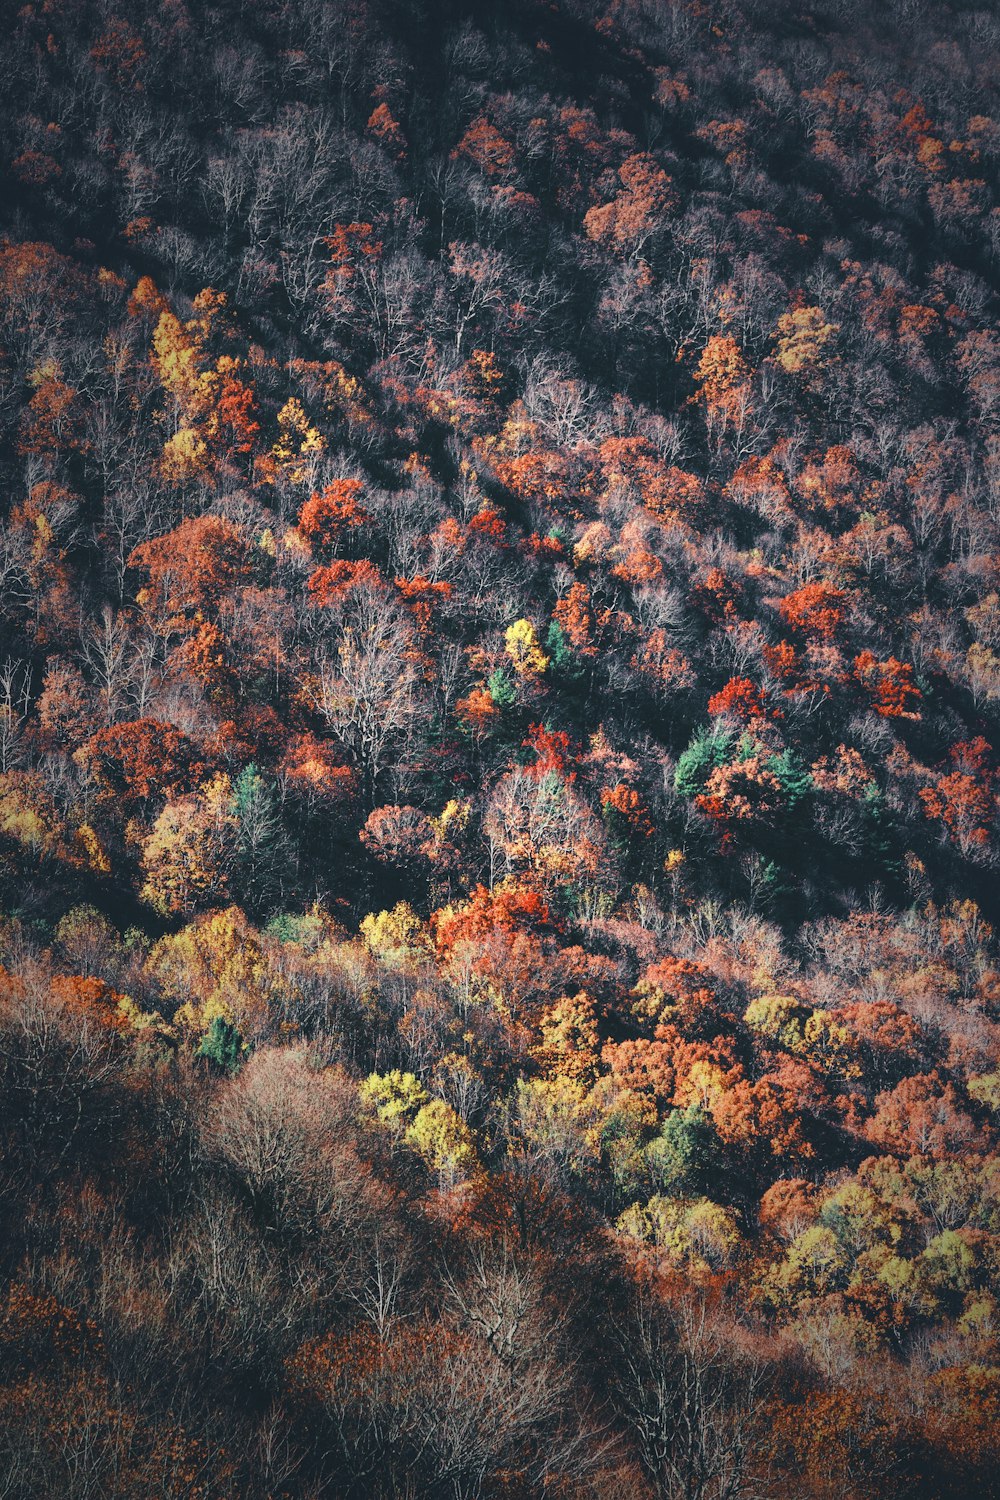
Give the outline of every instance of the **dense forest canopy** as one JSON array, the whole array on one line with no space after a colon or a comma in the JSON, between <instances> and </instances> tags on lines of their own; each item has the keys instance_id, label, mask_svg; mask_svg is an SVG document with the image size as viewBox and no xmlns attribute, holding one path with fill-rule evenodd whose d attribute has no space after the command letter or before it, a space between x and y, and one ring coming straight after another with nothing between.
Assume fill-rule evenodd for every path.
<instances>
[{"instance_id":1,"label":"dense forest canopy","mask_svg":"<svg viewBox=\"0 0 1000 1500\"><path fill-rule=\"evenodd\" d=\"M1000 1495L1000 18L994 4L913 0L219 0L3 0L0 24L0 1494L8 1500L480 1500L962 1500Z\"/></svg>"}]
</instances>

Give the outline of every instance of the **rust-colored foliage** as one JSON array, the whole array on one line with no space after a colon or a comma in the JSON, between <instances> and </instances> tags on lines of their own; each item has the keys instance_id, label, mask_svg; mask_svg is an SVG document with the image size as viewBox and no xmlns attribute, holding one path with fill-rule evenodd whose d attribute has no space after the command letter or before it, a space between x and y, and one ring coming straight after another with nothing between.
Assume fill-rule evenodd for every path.
<instances>
[{"instance_id":1,"label":"rust-colored foliage","mask_svg":"<svg viewBox=\"0 0 1000 1500\"><path fill-rule=\"evenodd\" d=\"M913 667L890 656L885 662L879 662L871 651L867 650L856 656L853 664L855 676L869 694L874 710L883 718L920 718L919 704L922 696L916 683Z\"/></svg>"},{"instance_id":2,"label":"rust-colored foliage","mask_svg":"<svg viewBox=\"0 0 1000 1500\"><path fill-rule=\"evenodd\" d=\"M354 589L369 589L380 591L384 588L384 581L377 566L366 559L354 562L342 559L325 566L316 568L310 575L307 586L312 603L324 607L343 603Z\"/></svg>"},{"instance_id":3,"label":"rust-colored foliage","mask_svg":"<svg viewBox=\"0 0 1000 1500\"><path fill-rule=\"evenodd\" d=\"M913 1155L940 1158L967 1153L975 1147L976 1133L974 1121L962 1106L954 1084L944 1081L936 1071L928 1074L916 1074L903 1080L894 1089L881 1092L875 1100L875 1112L865 1131L873 1142L888 1151L906 1157Z\"/></svg>"},{"instance_id":4,"label":"rust-colored foliage","mask_svg":"<svg viewBox=\"0 0 1000 1500\"><path fill-rule=\"evenodd\" d=\"M909 4L895 31L875 5L550 4L422 7L354 0L212 7L21 0L6 17L0 121L8 205L0 262L0 1493L116 1500L298 1500L326 1496L582 1500L955 1500L996 1494L1000 1400L1000 929L997 729L1000 694L999 44L991 6Z\"/></svg>"},{"instance_id":5,"label":"rust-colored foliage","mask_svg":"<svg viewBox=\"0 0 1000 1500\"><path fill-rule=\"evenodd\" d=\"M950 751L950 759L954 769L938 778L932 786L920 788L918 794L928 818L940 820L964 854L984 849L989 842L997 811L996 796L993 786L994 778L989 765L990 745L979 735L974 741L955 744Z\"/></svg>"},{"instance_id":6,"label":"rust-colored foliage","mask_svg":"<svg viewBox=\"0 0 1000 1500\"><path fill-rule=\"evenodd\" d=\"M749 678L739 677L732 679L718 692L709 699L708 712L712 717L731 718L746 724L776 716L774 712L767 709L758 687Z\"/></svg>"},{"instance_id":7,"label":"rust-colored foliage","mask_svg":"<svg viewBox=\"0 0 1000 1500\"><path fill-rule=\"evenodd\" d=\"M844 618L846 597L842 591L824 582L819 582L806 585L783 598L779 605L779 613L786 627L805 637L828 641L835 636Z\"/></svg>"},{"instance_id":8,"label":"rust-colored foliage","mask_svg":"<svg viewBox=\"0 0 1000 1500\"><path fill-rule=\"evenodd\" d=\"M594 620L590 590L583 582L574 582L566 595L558 601L553 611L553 618L563 631L572 648L582 657L593 657L598 653L594 640Z\"/></svg>"},{"instance_id":9,"label":"rust-colored foliage","mask_svg":"<svg viewBox=\"0 0 1000 1500\"><path fill-rule=\"evenodd\" d=\"M515 154L513 146L485 117L481 116L471 123L452 153L455 158L465 157L477 166L487 176L493 178L504 178L509 175L515 163Z\"/></svg>"},{"instance_id":10,"label":"rust-colored foliage","mask_svg":"<svg viewBox=\"0 0 1000 1500\"><path fill-rule=\"evenodd\" d=\"M342 479L332 483L321 492L313 493L303 506L299 518L299 530L318 558L332 559L358 529L370 525L372 519L360 500L364 490L362 483L354 479Z\"/></svg>"},{"instance_id":11,"label":"rust-colored foliage","mask_svg":"<svg viewBox=\"0 0 1000 1500\"><path fill-rule=\"evenodd\" d=\"M541 725L532 725L522 747L531 751L534 758L529 764L529 772L532 777L538 779L551 773L568 782L575 780L576 772L571 769L572 754L569 736L565 731L552 731Z\"/></svg>"},{"instance_id":12,"label":"rust-colored foliage","mask_svg":"<svg viewBox=\"0 0 1000 1500\"><path fill-rule=\"evenodd\" d=\"M638 791L620 782L614 787L602 789L601 804L606 820L630 837L640 841L652 837L655 830L649 811Z\"/></svg>"},{"instance_id":13,"label":"rust-colored foliage","mask_svg":"<svg viewBox=\"0 0 1000 1500\"><path fill-rule=\"evenodd\" d=\"M166 791L189 789L204 769L197 749L190 739L173 726L153 719L142 719L105 728L93 735L82 748L79 754L102 788L129 807L138 803L149 803Z\"/></svg>"},{"instance_id":14,"label":"rust-colored foliage","mask_svg":"<svg viewBox=\"0 0 1000 1500\"><path fill-rule=\"evenodd\" d=\"M139 594L139 601L158 626L167 632L184 629L199 612L213 610L224 593L248 581L250 574L250 554L244 535L235 524L221 517L203 516L183 521L171 533L136 548L129 560L131 566L146 572L148 584Z\"/></svg>"}]
</instances>

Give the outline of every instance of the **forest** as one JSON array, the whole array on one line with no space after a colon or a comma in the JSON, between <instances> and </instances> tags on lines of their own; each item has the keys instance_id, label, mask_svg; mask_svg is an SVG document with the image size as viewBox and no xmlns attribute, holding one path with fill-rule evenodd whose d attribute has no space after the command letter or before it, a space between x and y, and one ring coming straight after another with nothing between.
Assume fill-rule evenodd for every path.
<instances>
[{"instance_id":1,"label":"forest","mask_svg":"<svg viewBox=\"0 0 1000 1500\"><path fill-rule=\"evenodd\" d=\"M1000 1500L1000 6L969 0L0 0L0 1500Z\"/></svg>"}]
</instances>

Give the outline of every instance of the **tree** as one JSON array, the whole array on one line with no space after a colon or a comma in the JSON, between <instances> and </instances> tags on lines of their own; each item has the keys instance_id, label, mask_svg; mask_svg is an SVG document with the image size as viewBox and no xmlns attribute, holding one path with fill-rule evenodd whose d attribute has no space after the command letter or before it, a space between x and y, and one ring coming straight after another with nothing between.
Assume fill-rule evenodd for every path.
<instances>
[{"instance_id":1,"label":"tree","mask_svg":"<svg viewBox=\"0 0 1000 1500\"><path fill-rule=\"evenodd\" d=\"M271 449L269 470L275 479L280 479L293 486L314 485L318 477L321 460L326 448L326 442L319 430L311 424L300 400L291 395L277 415L278 439Z\"/></svg>"},{"instance_id":2,"label":"tree","mask_svg":"<svg viewBox=\"0 0 1000 1500\"><path fill-rule=\"evenodd\" d=\"M645 840L650 839L656 831L648 810L636 789L620 783L614 787L603 789L601 795L602 813L612 835L641 846Z\"/></svg>"},{"instance_id":3,"label":"tree","mask_svg":"<svg viewBox=\"0 0 1000 1500\"><path fill-rule=\"evenodd\" d=\"M912 1154L943 1157L969 1150L976 1136L974 1121L962 1106L954 1085L941 1079L936 1071L903 1079L894 1089L881 1092L875 1099L876 1111L865 1133L884 1149L904 1155Z\"/></svg>"},{"instance_id":4,"label":"tree","mask_svg":"<svg viewBox=\"0 0 1000 1500\"><path fill-rule=\"evenodd\" d=\"M228 356L224 356L217 362L216 371L219 381L213 406L205 425L205 435L210 446L224 459L230 461L247 456L254 451L261 429L257 417L258 410L253 391L240 376L241 364Z\"/></svg>"},{"instance_id":5,"label":"tree","mask_svg":"<svg viewBox=\"0 0 1000 1500\"><path fill-rule=\"evenodd\" d=\"M853 667L855 676L870 695L873 708L880 717L920 719L919 705L922 695L915 681L913 667L890 656L886 662L878 662L871 651L866 650L854 659Z\"/></svg>"},{"instance_id":6,"label":"tree","mask_svg":"<svg viewBox=\"0 0 1000 1500\"><path fill-rule=\"evenodd\" d=\"M333 482L322 491L313 493L300 512L299 529L317 557L328 560L336 557L340 548L352 534L372 524L372 517L360 502L364 487L357 479L342 479Z\"/></svg>"},{"instance_id":7,"label":"tree","mask_svg":"<svg viewBox=\"0 0 1000 1500\"><path fill-rule=\"evenodd\" d=\"M477 746L481 745L496 729L500 716L498 699L505 696L504 688L508 686L502 673L498 671L497 692L496 697L491 689L481 685L474 687L467 696L456 701L455 713L463 729ZM511 688L509 700L504 706L510 707L515 697Z\"/></svg>"},{"instance_id":8,"label":"tree","mask_svg":"<svg viewBox=\"0 0 1000 1500\"><path fill-rule=\"evenodd\" d=\"M442 1185L450 1186L473 1172L478 1164L473 1137L467 1126L453 1108L443 1100L433 1099L419 1109L406 1133L406 1139L425 1160L429 1168L436 1172Z\"/></svg>"},{"instance_id":9,"label":"tree","mask_svg":"<svg viewBox=\"0 0 1000 1500\"><path fill-rule=\"evenodd\" d=\"M372 1074L365 1081L360 1090L362 1099L375 1107L380 1121L385 1125L409 1128L416 1116L430 1101L426 1091L414 1075L396 1069L384 1075Z\"/></svg>"},{"instance_id":10,"label":"tree","mask_svg":"<svg viewBox=\"0 0 1000 1500\"><path fill-rule=\"evenodd\" d=\"M384 101L377 105L368 120L366 128L397 160L403 159L407 151L407 142L398 121L394 117L387 104Z\"/></svg>"},{"instance_id":11,"label":"tree","mask_svg":"<svg viewBox=\"0 0 1000 1500\"><path fill-rule=\"evenodd\" d=\"M585 1085L592 1085L596 1077L598 1062L598 1027L595 1006L590 996L583 990L572 996L564 996L546 1009L539 1021L539 1040L533 1051L538 1063L548 1078L567 1078Z\"/></svg>"},{"instance_id":12,"label":"tree","mask_svg":"<svg viewBox=\"0 0 1000 1500\"><path fill-rule=\"evenodd\" d=\"M637 154L627 157L617 171L622 186L616 197L609 203L590 209L584 219L584 229L589 238L599 243L607 243L620 253L627 253L634 258L640 256L651 239L663 230L665 218L677 207L679 201L669 176L650 154Z\"/></svg>"},{"instance_id":13,"label":"tree","mask_svg":"<svg viewBox=\"0 0 1000 1500\"><path fill-rule=\"evenodd\" d=\"M398 754L418 716L417 686L419 679L412 629L402 611L381 591L367 585L354 591L348 605L335 656L324 651L319 658L314 696L318 710L351 751L364 779L366 801L371 801L379 787L391 749Z\"/></svg>"},{"instance_id":14,"label":"tree","mask_svg":"<svg viewBox=\"0 0 1000 1500\"><path fill-rule=\"evenodd\" d=\"M13 1177L33 1160L56 1175L72 1160L85 1161L90 1153L109 1152L126 1110L120 1084L129 1061L128 1025L119 1008L120 996L101 979L72 975L53 976L37 969L27 984L4 972L0 977L0 1070L3 1083L3 1107L0 1118L5 1160L11 1164Z\"/></svg>"},{"instance_id":15,"label":"tree","mask_svg":"<svg viewBox=\"0 0 1000 1500\"><path fill-rule=\"evenodd\" d=\"M192 793L167 802L142 847L142 865L145 875L141 896L162 914L188 916L201 907L222 901L228 890L232 851L238 824L232 812L233 790L229 777L221 773Z\"/></svg>"},{"instance_id":16,"label":"tree","mask_svg":"<svg viewBox=\"0 0 1000 1500\"><path fill-rule=\"evenodd\" d=\"M671 1304L659 1298L653 1288L641 1295L629 1324L619 1333L620 1349L614 1383L616 1403L635 1437L642 1468L655 1494L665 1500L717 1500L755 1493L759 1480L760 1444L766 1423L767 1365L754 1348L726 1338L706 1299L690 1293Z\"/></svg>"},{"instance_id":17,"label":"tree","mask_svg":"<svg viewBox=\"0 0 1000 1500\"><path fill-rule=\"evenodd\" d=\"M681 795L691 799L700 793L714 770L721 768L726 763L732 743L732 736L725 731L711 730L698 735L679 758L674 778L674 786Z\"/></svg>"},{"instance_id":18,"label":"tree","mask_svg":"<svg viewBox=\"0 0 1000 1500\"><path fill-rule=\"evenodd\" d=\"M431 915L430 929L437 957L445 975L458 990L481 990L502 1009L518 1019L546 995L547 988L563 976L552 972L552 961L559 925L542 893L527 884L510 879L491 888L477 886L466 901L443 907Z\"/></svg>"},{"instance_id":19,"label":"tree","mask_svg":"<svg viewBox=\"0 0 1000 1500\"><path fill-rule=\"evenodd\" d=\"M367 946L385 967L404 971L411 970L425 960L429 951L427 926L408 902L400 901L392 909L370 914L363 919L359 932Z\"/></svg>"},{"instance_id":20,"label":"tree","mask_svg":"<svg viewBox=\"0 0 1000 1500\"><path fill-rule=\"evenodd\" d=\"M972 742L961 742L951 747L950 758L954 768L950 773L940 776L932 786L919 788L918 794L926 816L940 821L965 857L981 856L988 848L996 815L996 801L992 788L993 776L988 763L989 746L981 736Z\"/></svg>"},{"instance_id":21,"label":"tree","mask_svg":"<svg viewBox=\"0 0 1000 1500\"><path fill-rule=\"evenodd\" d=\"M844 620L846 598L843 592L826 582L809 583L784 597L779 604L779 614L787 627L804 635L826 640L833 639Z\"/></svg>"},{"instance_id":22,"label":"tree","mask_svg":"<svg viewBox=\"0 0 1000 1500\"><path fill-rule=\"evenodd\" d=\"M516 673L520 676L530 680L541 676L549 666L549 659L541 650L534 628L528 620L520 619L508 628L506 635L506 651Z\"/></svg>"},{"instance_id":23,"label":"tree","mask_svg":"<svg viewBox=\"0 0 1000 1500\"><path fill-rule=\"evenodd\" d=\"M207 768L193 742L173 725L149 717L111 726L94 734L77 753L77 758L107 794L122 801L126 810L148 810L164 793L177 795L190 791Z\"/></svg>"},{"instance_id":24,"label":"tree","mask_svg":"<svg viewBox=\"0 0 1000 1500\"><path fill-rule=\"evenodd\" d=\"M545 771L540 777L520 768L509 773L499 781L491 796L483 825L491 846L491 863L496 865L502 857L505 875L530 872L543 888L577 884L596 874L602 840L599 822L584 801L556 771Z\"/></svg>"},{"instance_id":25,"label":"tree","mask_svg":"<svg viewBox=\"0 0 1000 1500\"><path fill-rule=\"evenodd\" d=\"M266 911L276 903L281 893L282 870L287 858L287 848L281 823L276 792L252 762L242 770L232 786L233 854L231 882L252 912Z\"/></svg>"},{"instance_id":26,"label":"tree","mask_svg":"<svg viewBox=\"0 0 1000 1500\"><path fill-rule=\"evenodd\" d=\"M770 757L750 754L713 769L696 801L696 805L709 817L725 825L740 823L767 827L774 821L782 806L782 785L770 763Z\"/></svg>"},{"instance_id":27,"label":"tree","mask_svg":"<svg viewBox=\"0 0 1000 1500\"><path fill-rule=\"evenodd\" d=\"M361 841L374 852L379 859L402 868L430 865L437 857L440 835L430 818L416 807L391 805L375 809L368 817L360 835Z\"/></svg>"},{"instance_id":28,"label":"tree","mask_svg":"<svg viewBox=\"0 0 1000 1500\"><path fill-rule=\"evenodd\" d=\"M243 1049L243 1043L239 1031L221 1016L215 1016L196 1049L195 1055L205 1059L225 1074L232 1074L238 1069Z\"/></svg>"},{"instance_id":29,"label":"tree","mask_svg":"<svg viewBox=\"0 0 1000 1500\"><path fill-rule=\"evenodd\" d=\"M550 650L557 667L561 665L558 654L562 641L555 641L556 650L552 650L551 634L552 626L558 627L563 641L581 658L591 658L597 655L597 648L594 642L594 622L590 590L582 582L575 582L555 606L550 634Z\"/></svg>"},{"instance_id":30,"label":"tree","mask_svg":"<svg viewBox=\"0 0 1000 1500\"><path fill-rule=\"evenodd\" d=\"M799 306L784 314L778 319L775 360L786 374L806 379L813 375L815 366L823 364L824 350L839 330L839 325L827 321L822 309L816 306Z\"/></svg>"},{"instance_id":31,"label":"tree","mask_svg":"<svg viewBox=\"0 0 1000 1500\"><path fill-rule=\"evenodd\" d=\"M146 571L149 584L138 594L138 600L156 630L165 635L189 629L200 615L214 613L222 596L250 581L251 552L238 525L222 517L207 515L186 520L165 536L142 544L132 554L128 565Z\"/></svg>"},{"instance_id":32,"label":"tree","mask_svg":"<svg viewBox=\"0 0 1000 1500\"><path fill-rule=\"evenodd\" d=\"M731 335L714 333L708 340L702 352L695 374L698 390L698 400L703 404L709 432L721 439L732 427L738 440L745 424L748 410L750 373L739 344Z\"/></svg>"},{"instance_id":33,"label":"tree","mask_svg":"<svg viewBox=\"0 0 1000 1500\"><path fill-rule=\"evenodd\" d=\"M744 725L749 725L775 716L774 711L768 710L758 689L751 679L743 677L733 678L717 693L710 698L708 704L709 715L714 718L727 718Z\"/></svg>"},{"instance_id":34,"label":"tree","mask_svg":"<svg viewBox=\"0 0 1000 1500\"><path fill-rule=\"evenodd\" d=\"M718 1157L718 1139L709 1118L699 1105L693 1104L684 1109L674 1109L667 1114L659 1133L647 1146L645 1154L647 1167L659 1193L667 1195L690 1195L707 1191Z\"/></svg>"},{"instance_id":35,"label":"tree","mask_svg":"<svg viewBox=\"0 0 1000 1500\"><path fill-rule=\"evenodd\" d=\"M92 701L87 684L78 668L68 662L53 657L46 671L37 705L39 725L46 734L51 735L56 742L75 748L88 736L92 713ZM8 769L0 755L0 769ZM12 707L8 706L7 711L13 721Z\"/></svg>"}]
</instances>

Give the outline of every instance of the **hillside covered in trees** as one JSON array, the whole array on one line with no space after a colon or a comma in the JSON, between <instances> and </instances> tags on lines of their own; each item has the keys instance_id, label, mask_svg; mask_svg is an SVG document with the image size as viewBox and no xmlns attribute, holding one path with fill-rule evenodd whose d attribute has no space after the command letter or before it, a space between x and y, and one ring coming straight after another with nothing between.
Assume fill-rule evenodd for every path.
<instances>
[{"instance_id":1,"label":"hillside covered in trees","mask_svg":"<svg viewBox=\"0 0 1000 1500\"><path fill-rule=\"evenodd\" d=\"M3 0L0 25L0 1497L15 1500L984 1500L1000 1494L1000 20L990 0L82 0Z\"/></svg>"}]
</instances>

